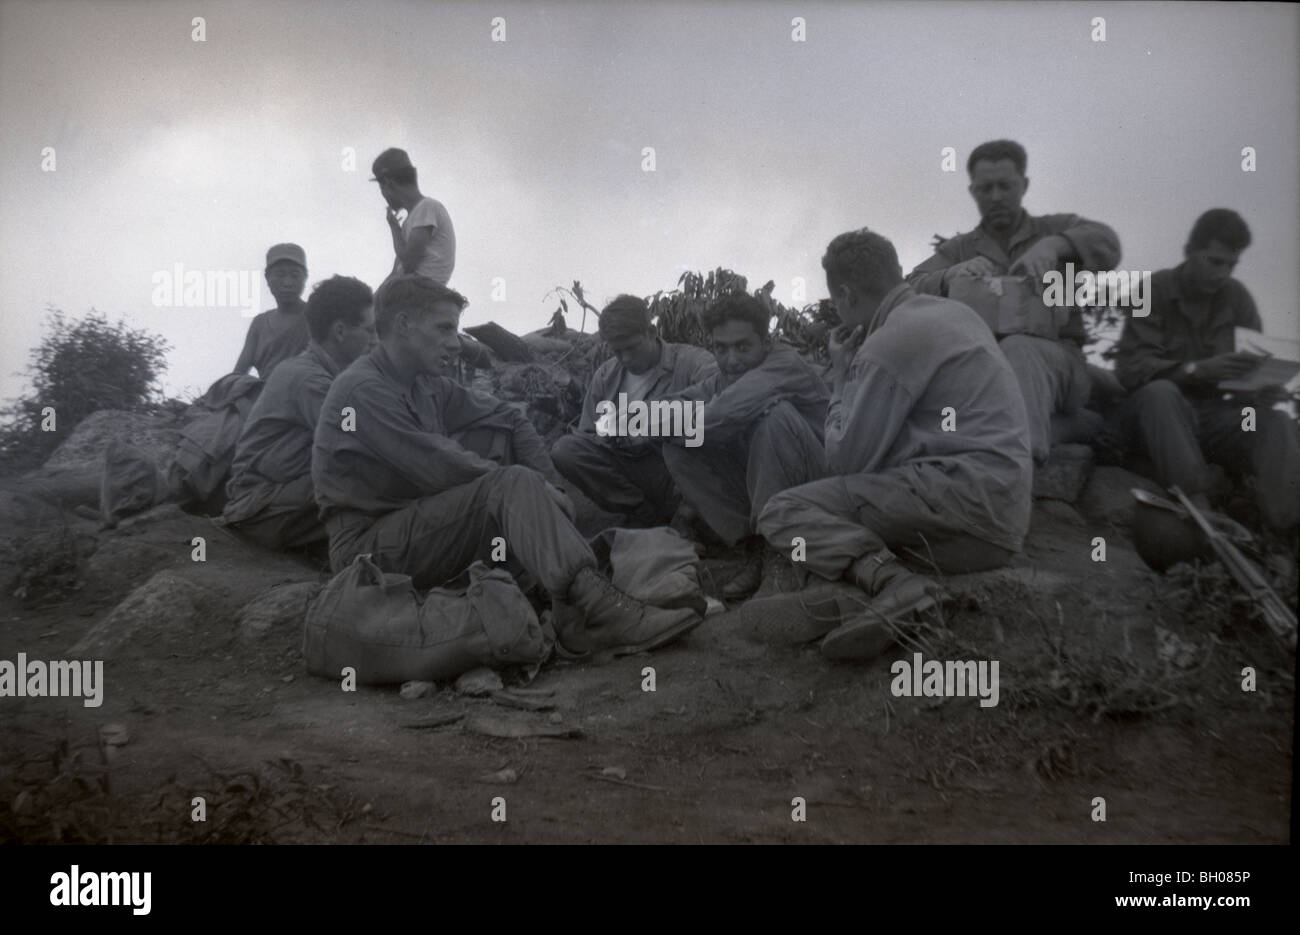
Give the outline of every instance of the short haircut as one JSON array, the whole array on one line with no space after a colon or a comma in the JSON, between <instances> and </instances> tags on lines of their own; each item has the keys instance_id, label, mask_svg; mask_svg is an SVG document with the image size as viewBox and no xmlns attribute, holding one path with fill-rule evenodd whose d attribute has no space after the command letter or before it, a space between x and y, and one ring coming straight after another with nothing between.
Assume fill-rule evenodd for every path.
<instances>
[{"instance_id":1,"label":"short haircut","mask_svg":"<svg viewBox=\"0 0 1300 935\"><path fill-rule=\"evenodd\" d=\"M1212 241L1217 241L1230 249L1240 252L1251 244L1251 233L1244 219L1234 210L1223 208L1215 208L1204 212L1195 222L1187 243L1187 250L1195 250L1208 247Z\"/></svg>"},{"instance_id":2,"label":"short haircut","mask_svg":"<svg viewBox=\"0 0 1300 935\"><path fill-rule=\"evenodd\" d=\"M701 320L706 331L710 332L730 320L746 322L752 325L756 334L761 338L765 338L769 335L771 314L757 297L744 293L732 293L719 296L707 306L701 315Z\"/></svg>"},{"instance_id":3,"label":"short haircut","mask_svg":"<svg viewBox=\"0 0 1300 935\"><path fill-rule=\"evenodd\" d=\"M340 321L353 326L361 323L364 309L373 304L374 296L369 286L356 278L337 275L317 283L307 301L306 319L312 339L318 342L326 341L333 324Z\"/></svg>"},{"instance_id":4,"label":"short haircut","mask_svg":"<svg viewBox=\"0 0 1300 935\"><path fill-rule=\"evenodd\" d=\"M649 333L651 325L649 307L644 299L623 293L607 304L600 314L598 328L600 336L604 341L620 341Z\"/></svg>"},{"instance_id":5,"label":"short haircut","mask_svg":"<svg viewBox=\"0 0 1300 935\"><path fill-rule=\"evenodd\" d=\"M904 280L895 248L888 239L865 228L840 234L831 241L821 262L827 276L828 284L833 291L845 284L851 284L862 293L885 292Z\"/></svg>"},{"instance_id":6,"label":"short haircut","mask_svg":"<svg viewBox=\"0 0 1300 935\"><path fill-rule=\"evenodd\" d=\"M442 302L452 303L459 310L463 310L469 301L459 293L427 277L416 275L403 275L390 280L380 288L375 300L377 334L382 337L388 333L397 315L403 312L417 318L431 313L436 305Z\"/></svg>"},{"instance_id":7,"label":"short haircut","mask_svg":"<svg viewBox=\"0 0 1300 935\"><path fill-rule=\"evenodd\" d=\"M997 162L1003 160L1011 160L1020 176L1024 176L1027 168L1027 154L1025 148L1019 143L1009 140L997 140L983 143L976 147L969 156L967 165L968 175L972 176L976 164L981 161Z\"/></svg>"}]
</instances>

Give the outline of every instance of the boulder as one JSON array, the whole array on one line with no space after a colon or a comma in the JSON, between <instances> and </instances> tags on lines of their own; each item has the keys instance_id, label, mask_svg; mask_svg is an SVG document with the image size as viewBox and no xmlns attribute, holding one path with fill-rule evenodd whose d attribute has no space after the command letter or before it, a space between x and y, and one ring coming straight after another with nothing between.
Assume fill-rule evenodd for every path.
<instances>
[{"instance_id":1,"label":"boulder","mask_svg":"<svg viewBox=\"0 0 1300 935\"><path fill-rule=\"evenodd\" d=\"M151 573L159 571L161 567L179 560L180 552L136 537L108 535L102 539L85 563L83 573L88 593L97 597L122 595L132 586Z\"/></svg>"},{"instance_id":2,"label":"boulder","mask_svg":"<svg viewBox=\"0 0 1300 935\"><path fill-rule=\"evenodd\" d=\"M1047 463L1034 471L1033 494L1034 498L1049 498L1074 503L1078 498L1092 470L1093 452L1089 446L1080 444L1060 444L1052 447Z\"/></svg>"},{"instance_id":3,"label":"boulder","mask_svg":"<svg viewBox=\"0 0 1300 935\"><path fill-rule=\"evenodd\" d=\"M174 572L164 570L157 573L133 591L102 620L91 628L68 652L72 658L110 658L119 654L130 645L147 646L151 656L164 659L169 651L192 653L198 648L196 637L213 601L209 591L182 578Z\"/></svg>"},{"instance_id":4,"label":"boulder","mask_svg":"<svg viewBox=\"0 0 1300 935\"><path fill-rule=\"evenodd\" d=\"M185 420L170 412L144 413L120 410L101 410L90 415L77 424L69 436L45 462L45 469L93 468L97 475L101 468L105 451L112 440L128 441L153 457L156 463L161 464L174 452Z\"/></svg>"},{"instance_id":5,"label":"boulder","mask_svg":"<svg viewBox=\"0 0 1300 935\"><path fill-rule=\"evenodd\" d=\"M268 590L249 602L238 613L238 633L243 642L256 642L274 634L300 638L308 604L317 596L323 586L318 580L279 585Z\"/></svg>"}]
</instances>

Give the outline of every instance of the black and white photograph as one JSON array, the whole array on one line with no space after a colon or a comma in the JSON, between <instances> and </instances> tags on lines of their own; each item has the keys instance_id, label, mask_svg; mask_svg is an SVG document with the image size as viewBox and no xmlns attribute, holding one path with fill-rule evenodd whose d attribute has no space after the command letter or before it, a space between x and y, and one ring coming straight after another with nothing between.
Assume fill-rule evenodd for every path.
<instances>
[{"instance_id":1,"label":"black and white photograph","mask_svg":"<svg viewBox=\"0 0 1300 935\"><path fill-rule=\"evenodd\" d=\"M1084 2L528 2L0 0L0 843L46 845L799 844L1256 845L1291 843L1300 483L1300 7L1282 3ZM1092 894L1098 904L1231 913L1249 907L1247 862L1137 860ZM150 914L148 877L111 878L113 849L76 862L45 851L59 872L21 902Z\"/></svg>"}]
</instances>

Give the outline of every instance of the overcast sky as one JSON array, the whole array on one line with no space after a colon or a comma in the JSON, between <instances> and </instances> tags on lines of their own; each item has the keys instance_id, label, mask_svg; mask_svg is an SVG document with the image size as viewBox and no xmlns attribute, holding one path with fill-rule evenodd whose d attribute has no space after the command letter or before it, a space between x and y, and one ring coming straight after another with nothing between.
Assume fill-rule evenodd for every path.
<instances>
[{"instance_id":1,"label":"overcast sky","mask_svg":"<svg viewBox=\"0 0 1300 935\"><path fill-rule=\"evenodd\" d=\"M393 265L391 243L369 162L386 146L405 147L420 172L421 189L447 206L459 241L452 285L470 297L464 325L494 320L520 332L543 326L554 306L545 293L580 278L597 305L623 291L644 294L672 287L682 270L729 266L790 303L792 279L806 278L809 302L826 295L818 259L830 238L842 231L868 225L895 241L905 272L928 256L931 235L968 230L978 222L963 166L970 149L984 140L1010 136L1028 147L1030 213L1074 212L1112 224L1122 238L1124 270L1175 266L1194 217L1216 205L1241 211L1255 236L1236 273L1257 298L1267 331L1298 338L1300 10L1287 4L1075 3L542 3L129 2L0 2L0 399L16 396L48 302L78 317L92 307L171 341L167 390L195 394L234 365L249 321L238 308L156 308L154 273L175 270L260 270L269 244L294 240L307 250L311 283L340 272L378 284ZM942 172L942 149L956 149L958 172ZM1254 147L1258 171L1243 173L1241 150ZM805 20L806 42L792 41L793 18ZM504 17L506 42L491 41L496 16ZM655 150L655 172L642 171L644 147ZM506 302L491 300L496 277L505 280ZM1095 16L1105 19L1105 42L1093 41ZM55 171L41 171L45 148L54 148ZM204 17L205 42L193 41L195 16ZM260 279L259 309L274 304Z\"/></svg>"}]
</instances>

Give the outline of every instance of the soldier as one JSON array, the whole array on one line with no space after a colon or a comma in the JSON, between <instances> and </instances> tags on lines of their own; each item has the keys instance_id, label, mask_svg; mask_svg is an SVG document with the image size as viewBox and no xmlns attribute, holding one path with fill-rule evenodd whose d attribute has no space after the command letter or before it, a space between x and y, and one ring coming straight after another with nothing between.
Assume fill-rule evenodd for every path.
<instances>
[{"instance_id":1,"label":"soldier","mask_svg":"<svg viewBox=\"0 0 1300 935\"><path fill-rule=\"evenodd\" d=\"M556 605L556 632L562 647L573 655L595 650L623 653L651 650L674 640L702 622L692 609L662 610L642 603L621 592L596 571L596 556L572 523L574 509L536 431L516 409L485 394L466 389L446 377L459 352L458 328L465 297L425 277L411 276L391 280L378 294L376 323L380 344L336 379L322 409L313 447L312 475L323 520L329 533L331 566L339 571L359 554L369 553L384 570L410 575L418 588L446 584L476 560L490 558L494 539L501 538L514 562L549 593ZM466 448L456 438L485 426L509 437L508 454L515 464L499 463Z\"/></svg>"},{"instance_id":2,"label":"soldier","mask_svg":"<svg viewBox=\"0 0 1300 935\"><path fill-rule=\"evenodd\" d=\"M306 318L312 336L306 350L277 367L251 410L238 440L222 521L270 549L288 549L326 541L327 535L319 520L311 478L311 457L314 432L323 402L334 377L374 345L375 335L373 296L369 286L355 278L337 276L316 285L307 303Z\"/></svg>"},{"instance_id":3,"label":"soldier","mask_svg":"<svg viewBox=\"0 0 1300 935\"><path fill-rule=\"evenodd\" d=\"M559 438L550 452L560 473L601 508L622 515L630 526L663 526L671 521L679 499L657 442L649 438L597 434L598 406L624 399L630 404L663 400L718 373L712 354L691 345L665 342L658 337L644 299L621 294L600 313L599 334L615 355L595 371L587 392L577 431Z\"/></svg>"},{"instance_id":4,"label":"soldier","mask_svg":"<svg viewBox=\"0 0 1300 935\"><path fill-rule=\"evenodd\" d=\"M828 477L773 495L760 516L758 527L774 548L788 550L795 536L805 540L807 569L830 581L843 577L860 588L870 602L864 611L849 616L822 641L822 654L833 659L869 659L884 651L910 617L933 610L948 597L935 581L906 569L893 549L913 549L944 573L977 571L1004 565L1020 548L1029 525L1032 471L1026 413L1012 370L987 327L969 307L947 299L918 295L904 281L893 245L882 236L864 229L835 237L822 260L829 289L843 324L831 338L831 394L825 432Z\"/></svg>"},{"instance_id":5,"label":"soldier","mask_svg":"<svg viewBox=\"0 0 1300 935\"><path fill-rule=\"evenodd\" d=\"M666 439L661 455L684 500L729 547L745 542L746 565L721 591L725 599L745 599L766 581L775 580L775 553L765 552L763 538L756 535L756 519L773 494L826 475L823 435L829 393L820 376L788 343L770 337L770 312L756 297L741 293L725 295L711 303L702 316L720 372L681 393L682 399L703 402L701 445L692 447L683 436Z\"/></svg>"},{"instance_id":6,"label":"soldier","mask_svg":"<svg viewBox=\"0 0 1300 935\"><path fill-rule=\"evenodd\" d=\"M1117 348L1117 377L1132 394L1121 411L1121 420L1131 451L1151 458L1161 484L1178 486L1200 507L1207 508L1212 475L1208 463L1223 465L1237 475L1255 475L1255 498L1264 527L1279 533L1292 532L1300 521L1300 434L1290 415L1271 406L1289 395L1279 387L1267 387L1252 393L1239 392L1226 399L1218 383L1246 376L1263 358L1234 348L1234 328L1260 330L1260 318L1250 291L1231 275L1241 254L1251 243L1250 230L1237 212L1219 208L1205 212L1196 221L1184 249L1185 260L1179 266L1152 274L1150 315L1128 318ZM1247 404L1255 409L1254 431L1243 431L1243 408Z\"/></svg>"},{"instance_id":7,"label":"soldier","mask_svg":"<svg viewBox=\"0 0 1300 935\"><path fill-rule=\"evenodd\" d=\"M906 279L917 292L946 297L960 277L973 278L1006 275L1027 275L1036 292L1042 294L1044 274L1069 262L1077 268L1097 272L1113 269L1121 257L1118 237L1109 226L1071 214L1031 216L1020 205L1029 183L1026 150L1014 141L998 140L975 147L968 160L969 189L982 219L976 230L943 241L932 257L916 267ZM1053 441L1069 441L1078 427L1071 420L1081 412L1091 393L1091 382L1081 348L1086 336L1080 309L1071 308L1062 326L1056 310L1045 310L1040 321L1019 325L1029 332L998 334L999 344L1015 372L1027 409L1034 460L1041 464L1047 461Z\"/></svg>"},{"instance_id":8,"label":"soldier","mask_svg":"<svg viewBox=\"0 0 1300 935\"><path fill-rule=\"evenodd\" d=\"M290 243L276 244L267 251L265 278L278 307L255 316L249 327L244 345L233 372L237 374L247 374L250 368L256 368L259 378L266 381L278 364L302 352L309 343L309 329L304 315L306 304L302 299L307 277L305 254L300 246Z\"/></svg>"}]
</instances>

